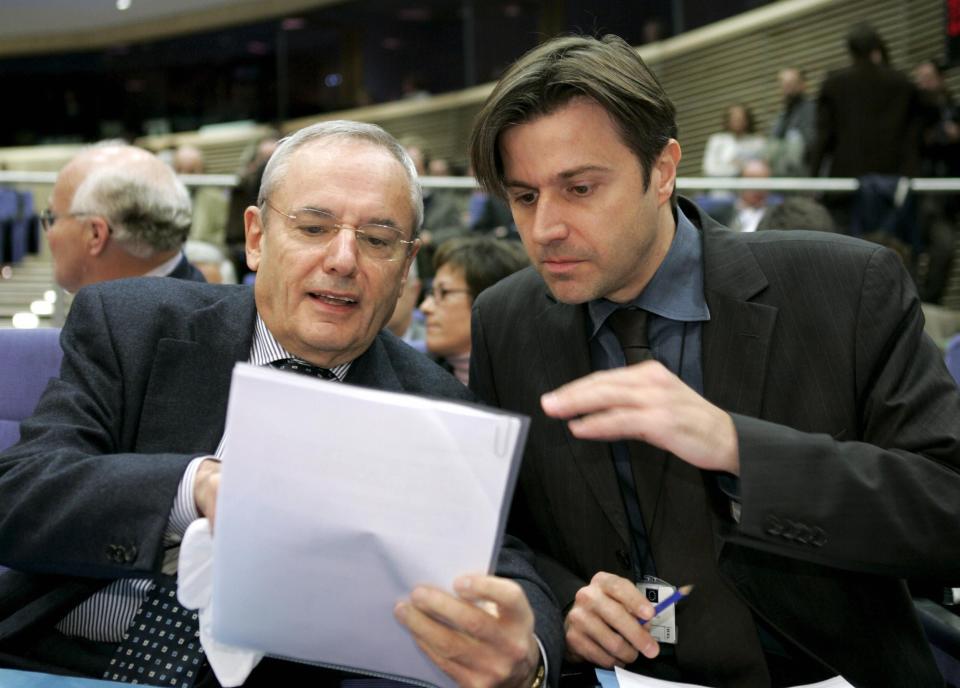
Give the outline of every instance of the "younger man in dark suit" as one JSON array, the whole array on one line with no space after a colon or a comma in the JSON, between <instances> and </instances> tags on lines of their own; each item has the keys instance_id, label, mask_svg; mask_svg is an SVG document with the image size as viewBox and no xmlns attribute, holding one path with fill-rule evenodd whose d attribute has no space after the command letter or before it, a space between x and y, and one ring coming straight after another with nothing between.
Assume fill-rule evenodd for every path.
<instances>
[{"instance_id":1,"label":"younger man in dark suit","mask_svg":"<svg viewBox=\"0 0 960 688\"><path fill-rule=\"evenodd\" d=\"M78 292L62 336L64 360L60 379L52 381L33 418L22 423L22 441L0 457L0 563L19 570L68 577L44 596L43 586L34 584L27 610L0 621L0 661L21 666L101 676L121 649L125 631L153 587L150 579L171 571L165 562L190 522L199 517L213 518L220 476L219 446L224 426L231 371L237 361L304 368L311 365L345 383L459 399L470 398L468 391L447 373L382 329L389 319L418 246L423 203L413 164L396 141L377 126L348 122L327 122L300 131L282 142L265 170L258 203L245 210L248 262L257 275L255 287L188 284L174 280L126 280L92 286ZM430 655L457 680L528 686L541 661L530 603L540 609L537 635L557 663L562 642L558 616L549 615L553 604L522 557L509 550L500 558L500 572L518 582L474 574L456 582L457 594L419 588L395 610L402 621L415 625L419 598L441 601L447 632L470 644L471 650L458 656ZM257 667L246 685L305 685L331 681L307 666L267 660ZM493 604L494 614L473 604L480 599Z\"/></svg>"},{"instance_id":2,"label":"younger man in dark suit","mask_svg":"<svg viewBox=\"0 0 960 688\"><path fill-rule=\"evenodd\" d=\"M901 578L916 575L960 577L960 397L933 343L925 337L919 301L902 266L892 253L875 245L824 233L731 233L674 193L680 155L673 105L643 61L620 38L562 37L535 48L506 72L478 116L471 140L472 164L483 187L506 198L533 266L488 289L475 303L470 383L484 401L533 416L510 526L535 551L537 567L564 609L567 659L607 667L619 665L672 680L733 687L788 686L841 674L856 687L940 685L940 678ZM648 599L668 585L696 584L692 594L676 606L675 624L654 629L637 621L653 615Z\"/></svg>"}]
</instances>

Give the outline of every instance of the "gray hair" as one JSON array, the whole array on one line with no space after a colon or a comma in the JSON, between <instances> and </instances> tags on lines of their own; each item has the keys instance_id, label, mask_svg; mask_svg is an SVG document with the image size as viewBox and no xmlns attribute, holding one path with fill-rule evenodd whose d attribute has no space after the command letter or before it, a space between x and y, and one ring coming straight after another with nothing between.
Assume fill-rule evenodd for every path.
<instances>
[{"instance_id":1,"label":"gray hair","mask_svg":"<svg viewBox=\"0 0 960 688\"><path fill-rule=\"evenodd\" d=\"M369 142L384 149L403 166L410 184L410 201L415 217L412 237L418 236L423 219L424 212L422 191L414 163L404 148L393 136L377 125L345 120L334 120L314 124L299 130L281 140L276 150L270 158L263 173L257 203L262 208L268 198L274 191L294 152L306 144L326 139L354 139Z\"/></svg>"},{"instance_id":2,"label":"gray hair","mask_svg":"<svg viewBox=\"0 0 960 688\"><path fill-rule=\"evenodd\" d=\"M107 219L115 240L122 244L127 252L140 258L147 258L155 254L180 248L188 236L192 216L190 194L171 169L158 174L143 169L139 164L122 167L110 166L93 170L76 189L71 205L70 211L102 215Z\"/></svg>"}]
</instances>

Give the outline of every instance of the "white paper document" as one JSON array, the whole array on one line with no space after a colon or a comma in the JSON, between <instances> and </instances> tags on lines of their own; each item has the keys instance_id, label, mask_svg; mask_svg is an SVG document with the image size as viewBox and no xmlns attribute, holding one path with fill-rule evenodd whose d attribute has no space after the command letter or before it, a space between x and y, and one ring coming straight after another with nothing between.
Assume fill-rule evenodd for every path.
<instances>
[{"instance_id":1,"label":"white paper document","mask_svg":"<svg viewBox=\"0 0 960 688\"><path fill-rule=\"evenodd\" d=\"M616 667L615 672L616 685L620 688L707 688L698 684L680 683L662 680L641 675ZM830 679L812 684L799 685L793 688L854 688L839 675ZM596 671L599 679L600 670ZM611 672L603 672L607 674Z\"/></svg>"},{"instance_id":2,"label":"white paper document","mask_svg":"<svg viewBox=\"0 0 960 688\"><path fill-rule=\"evenodd\" d=\"M495 561L526 435L527 418L465 405L355 387L240 363L234 371L227 417L223 464L213 541L213 635L217 641L278 656L412 679L446 687L453 682L430 662L393 617L393 606L418 584L429 583L450 591L454 579L463 573L489 572Z\"/></svg>"}]
</instances>

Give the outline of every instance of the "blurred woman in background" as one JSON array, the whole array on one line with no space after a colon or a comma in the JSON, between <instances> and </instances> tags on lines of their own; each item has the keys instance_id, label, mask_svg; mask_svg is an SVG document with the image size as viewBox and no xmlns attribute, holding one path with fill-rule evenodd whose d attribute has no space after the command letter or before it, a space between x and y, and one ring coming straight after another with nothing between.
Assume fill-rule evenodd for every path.
<instances>
[{"instance_id":1,"label":"blurred woman in background","mask_svg":"<svg viewBox=\"0 0 960 688\"><path fill-rule=\"evenodd\" d=\"M432 285L420 307L426 318L426 347L428 352L449 369L466 385L468 380L471 339L471 310L474 299L485 289L529 264L522 247L518 242L487 237L463 237L449 240L440 245L434 257L435 274Z\"/></svg>"}]
</instances>

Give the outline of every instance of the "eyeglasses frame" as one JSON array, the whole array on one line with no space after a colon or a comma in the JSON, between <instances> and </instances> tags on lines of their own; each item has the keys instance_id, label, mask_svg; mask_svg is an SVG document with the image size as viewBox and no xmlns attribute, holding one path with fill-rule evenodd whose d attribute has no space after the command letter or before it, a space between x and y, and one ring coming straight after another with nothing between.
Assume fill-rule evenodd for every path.
<instances>
[{"instance_id":1,"label":"eyeglasses frame","mask_svg":"<svg viewBox=\"0 0 960 688\"><path fill-rule=\"evenodd\" d=\"M41 212L38 216L41 228L44 232L48 232L57 221L62 218L71 218L97 216L106 219L101 213L82 211L63 213L55 213L48 207ZM113 230L109 222L105 222L109 233L112 234Z\"/></svg>"},{"instance_id":2,"label":"eyeglasses frame","mask_svg":"<svg viewBox=\"0 0 960 688\"><path fill-rule=\"evenodd\" d=\"M356 226L337 221L332 223L332 227L336 229L338 234L342 229L348 229L354 231L355 235L358 231L362 232L362 227L367 226L374 226L392 230L396 232L402 237L403 231L395 227L373 223ZM405 251L394 258L379 258L368 256L360 250L360 255L382 262L395 262L401 260L410 254L411 247L416 244L417 238L409 240L400 238L398 241L405 246ZM296 216L288 212L284 212L271 203L268 199L264 199L263 204L279 215L286 218L291 221L296 220ZM304 208L304 210L309 210L316 213L329 216L332 220L340 220L336 217L318 209L308 208ZM336 236L335 233L331 239Z\"/></svg>"},{"instance_id":3,"label":"eyeglasses frame","mask_svg":"<svg viewBox=\"0 0 960 688\"><path fill-rule=\"evenodd\" d=\"M437 303L444 303L448 295L458 293L464 293L472 295L471 290L467 288L447 288L442 285L433 284L427 291L427 295L432 298Z\"/></svg>"}]
</instances>

